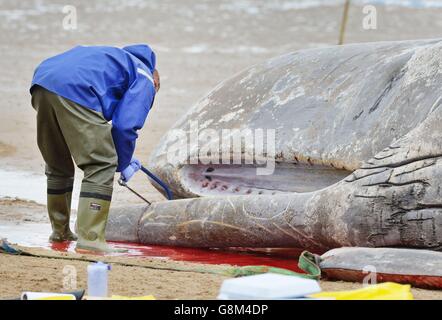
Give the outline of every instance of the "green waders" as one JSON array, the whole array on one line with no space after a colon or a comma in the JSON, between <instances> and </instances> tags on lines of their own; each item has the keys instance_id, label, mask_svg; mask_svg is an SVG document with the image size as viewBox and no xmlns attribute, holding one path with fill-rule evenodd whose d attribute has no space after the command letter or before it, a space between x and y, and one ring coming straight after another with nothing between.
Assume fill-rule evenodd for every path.
<instances>
[{"instance_id":1,"label":"green waders","mask_svg":"<svg viewBox=\"0 0 442 320\"><path fill-rule=\"evenodd\" d=\"M75 235L69 230L69 222L74 171L74 165L72 158L78 167L84 172L77 215L77 232L78 236L77 249L81 249L104 252L119 251L108 246L105 241L105 231L113 188L113 180L117 165L117 156L111 132L112 126L104 118L102 114L81 106L69 100L59 96L37 85L32 92L32 104L37 113L37 139L39 148L46 163L47 189L47 206L53 232L49 240L54 241L75 240Z\"/></svg>"}]
</instances>

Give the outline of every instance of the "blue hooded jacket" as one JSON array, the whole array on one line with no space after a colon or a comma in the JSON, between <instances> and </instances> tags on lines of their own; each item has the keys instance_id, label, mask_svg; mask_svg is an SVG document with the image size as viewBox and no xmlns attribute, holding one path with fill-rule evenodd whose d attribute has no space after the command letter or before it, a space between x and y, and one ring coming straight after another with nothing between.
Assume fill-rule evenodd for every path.
<instances>
[{"instance_id":1,"label":"blue hooded jacket","mask_svg":"<svg viewBox=\"0 0 442 320\"><path fill-rule=\"evenodd\" d=\"M156 61L155 54L149 46L140 44L120 48L105 46L78 46L68 51L45 60L35 70L31 88L31 95L34 86L38 85L58 95L68 99L82 106L102 113L105 119L112 122L112 133L118 157L118 172L124 170L129 164L134 152L136 140L138 136L137 131L142 128L155 98L155 89L153 79Z\"/></svg>"}]
</instances>

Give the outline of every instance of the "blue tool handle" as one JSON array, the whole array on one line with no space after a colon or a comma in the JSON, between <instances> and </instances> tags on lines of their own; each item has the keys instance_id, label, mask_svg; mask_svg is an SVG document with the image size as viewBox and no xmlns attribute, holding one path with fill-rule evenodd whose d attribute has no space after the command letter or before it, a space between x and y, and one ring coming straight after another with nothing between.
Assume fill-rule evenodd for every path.
<instances>
[{"instance_id":1,"label":"blue tool handle","mask_svg":"<svg viewBox=\"0 0 442 320\"><path fill-rule=\"evenodd\" d=\"M171 191L167 185L160 179L157 177L146 168L143 166L141 166L141 170L159 185L163 188L166 193L168 200L173 200L172 192Z\"/></svg>"}]
</instances>

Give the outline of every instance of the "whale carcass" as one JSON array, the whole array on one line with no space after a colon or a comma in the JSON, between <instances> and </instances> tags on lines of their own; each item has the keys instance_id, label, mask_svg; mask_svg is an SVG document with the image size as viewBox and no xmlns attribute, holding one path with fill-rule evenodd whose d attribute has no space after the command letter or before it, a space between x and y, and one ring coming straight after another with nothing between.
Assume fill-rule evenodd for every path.
<instances>
[{"instance_id":1,"label":"whale carcass","mask_svg":"<svg viewBox=\"0 0 442 320\"><path fill-rule=\"evenodd\" d=\"M294 247L322 251L342 247L399 247L438 250L442 249L442 40L430 40L369 43L304 50L284 55L252 67L223 82L199 102L162 138L150 159L150 169L170 186L177 200L154 203L150 206L128 206L113 209L107 232L109 239L155 244L201 247ZM223 131L231 134L235 132L264 132L264 146L258 149L254 143L242 143L240 148L223 148L221 143L226 136ZM216 138L200 137L197 144L177 138L194 134L196 129L207 132ZM272 160L274 164L272 174L256 174ZM171 150L186 150L185 155L171 159ZM262 161L243 161L251 154ZM222 160L231 157L242 162L230 163Z\"/></svg>"}]
</instances>

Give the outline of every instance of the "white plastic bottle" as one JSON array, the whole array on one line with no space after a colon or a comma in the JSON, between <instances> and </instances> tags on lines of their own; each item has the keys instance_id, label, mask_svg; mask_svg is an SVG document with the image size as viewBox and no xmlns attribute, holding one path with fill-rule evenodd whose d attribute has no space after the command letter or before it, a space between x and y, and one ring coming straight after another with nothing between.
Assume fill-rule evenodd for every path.
<instances>
[{"instance_id":1,"label":"white plastic bottle","mask_svg":"<svg viewBox=\"0 0 442 320\"><path fill-rule=\"evenodd\" d=\"M88 275L88 296L93 297L108 297L108 272L111 268L111 266L102 262L99 262L88 265L87 269Z\"/></svg>"}]
</instances>

